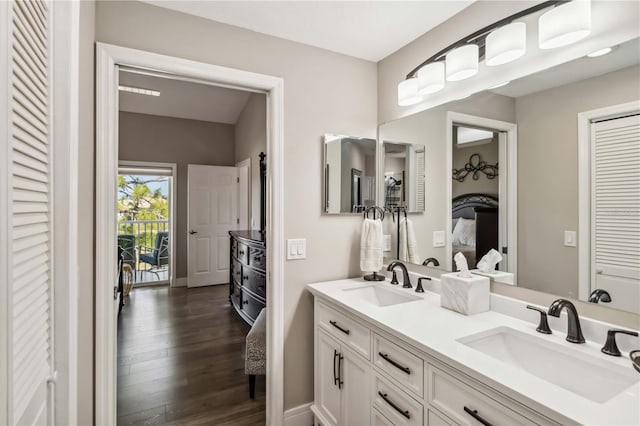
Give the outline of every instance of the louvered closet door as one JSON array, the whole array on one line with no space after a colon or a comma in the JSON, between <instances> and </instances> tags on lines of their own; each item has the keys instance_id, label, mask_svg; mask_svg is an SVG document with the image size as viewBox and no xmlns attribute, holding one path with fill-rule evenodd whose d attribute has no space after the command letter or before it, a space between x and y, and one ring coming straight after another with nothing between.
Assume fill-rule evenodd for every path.
<instances>
[{"instance_id":1,"label":"louvered closet door","mask_svg":"<svg viewBox=\"0 0 640 426\"><path fill-rule=\"evenodd\" d=\"M51 424L48 382L52 369L52 344L51 213L50 193L52 173L50 159L50 98L49 33L50 17L49 4L41 1L15 1L7 4L9 21L0 24L9 25L8 54L8 109L9 141L6 172L8 181L8 215L7 234L9 246L8 253L8 296L7 300L8 350L7 376L8 396L7 416L9 424Z\"/></svg>"},{"instance_id":2,"label":"louvered closet door","mask_svg":"<svg viewBox=\"0 0 640 426\"><path fill-rule=\"evenodd\" d=\"M608 291L612 298L611 306L637 312L640 298L640 115L599 122L592 124L592 233L592 289L601 288Z\"/></svg>"}]
</instances>

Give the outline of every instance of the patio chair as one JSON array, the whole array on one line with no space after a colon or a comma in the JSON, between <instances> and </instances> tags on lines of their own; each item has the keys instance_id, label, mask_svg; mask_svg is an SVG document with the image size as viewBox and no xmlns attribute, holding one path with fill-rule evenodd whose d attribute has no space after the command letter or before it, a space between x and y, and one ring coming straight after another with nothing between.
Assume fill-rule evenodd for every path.
<instances>
[{"instance_id":1,"label":"patio chair","mask_svg":"<svg viewBox=\"0 0 640 426\"><path fill-rule=\"evenodd\" d=\"M141 263L146 263L152 267L147 271L153 273L160 279L158 271L165 266L168 266L169 262L169 237L168 232L158 232L156 236L154 247L140 246L140 253L142 253L143 249L147 252L143 254L140 254L139 259Z\"/></svg>"},{"instance_id":2,"label":"patio chair","mask_svg":"<svg viewBox=\"0 0 640 426\"><path fill-rule=\"evenodd\" d=\"M122 249L122 253L123 263L130 266L133 271L134 280L135 282L136 270L136 251L135 244L136 236L127 234L118 235L118 247Z\"/></svg>"}]
</instances>

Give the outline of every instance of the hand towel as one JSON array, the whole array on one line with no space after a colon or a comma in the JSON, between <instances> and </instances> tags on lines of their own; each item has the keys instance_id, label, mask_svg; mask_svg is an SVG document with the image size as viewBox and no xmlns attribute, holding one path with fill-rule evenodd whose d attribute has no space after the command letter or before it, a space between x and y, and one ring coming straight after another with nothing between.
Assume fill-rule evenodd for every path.
<instances>
[{"instance_id":1,"label":"hand towel","mask_svg":"<svg viewBox=\"0 0 640 426\"><path fill-rule=\"evenodd\" d=\"M383 239L382 222L377 219L364 219L362 227L361 238L360 263L360 269L364 272L377 272L383 267Z\"/></svg>"},{"instance_id":2,"label":"hand towel","mask_svg":"<svg viewBox=\"0 0 640 426\"><path fill-rule=\"evenodd\" d=\"M417 264L421 263L417 245L413 223L409 218L402 218L400 225L400 234L398 238L400 246L400 260L411 263Z\"/></svg>"}]
</instances>

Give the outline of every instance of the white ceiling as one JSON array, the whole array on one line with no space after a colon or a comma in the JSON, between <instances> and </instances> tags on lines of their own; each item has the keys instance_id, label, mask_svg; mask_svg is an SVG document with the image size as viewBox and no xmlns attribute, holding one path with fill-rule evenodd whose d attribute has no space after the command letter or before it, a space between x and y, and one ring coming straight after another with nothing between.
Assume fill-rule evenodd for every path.
<instances>
[{"instance_id":1,"label":"white ceiling","mask_svg":"<svg viewBox=\"0 0 640 426\"><path fill-rule=\"evenodd\" d=\"M250 92L172 79L120 71L120 84L124 85L156 90L161 92L159 97L135 94L121 91L119 97L121 111L205 121L231 124L235 124L249 97Z\"/></svg>"},{"instance_id":2,"label":"white ceiling","mask_svg":"<svg viewBox=\"0 0 640 426\"><path fill-rule=\"evenodd\" d=\"M568 84L636 65L640 64L640 38L637 38L615 47L613 51L606 55L594 58L583 57L531 75L516 80L507 85L489 91L515 98Z\"/></svg>"},{"instance_id":3,"label":"white ceiling","mask_svg":"<svg viewBox=\"0 0 640 426\"><path fill-rule=\"evenodd\" d=\"M355 57L377 62L409 43L470 5L474 0L386 1L196 1L142 0L147 3L251 30Z\"/></svg>"}]
</instances>

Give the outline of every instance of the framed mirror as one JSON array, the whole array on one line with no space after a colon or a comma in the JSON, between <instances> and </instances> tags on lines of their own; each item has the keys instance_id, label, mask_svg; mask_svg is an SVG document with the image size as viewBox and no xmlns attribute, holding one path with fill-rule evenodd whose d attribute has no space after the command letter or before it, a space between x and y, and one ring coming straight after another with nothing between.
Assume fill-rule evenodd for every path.
<instances>
[{"instance_id":1,"label":"framed mirror","mask_svg":"<svg viewBox=\"0 0 640 426\"><path fill-rule=\"evenodd\" d=\"M454 270L452 256L463 251L471 268L492 248L503 257L492 272L494 281L640 314L640 39L634 39L614 47L606 56L580 58L459 100L384 124L379 127L380 140L422 141L428 154L425 158L427 188L424 215L412 216L420 260L434 258L444 270ZM391 231L392 240L398 237Z\"/></svg>"},{"instance_id":2,"label":"framed mirror","mask_svg":"<svg viewBox=\"0 0 640 426\"><path fill-rule=\"evenodd\" d=\"M375 205L376 191L376 152L377 142L373 139L331 134L325 134L323 142L324 164L324 189L323 214L353 214L363 212L367 207Z\"/></svg>"}]
</instances>

